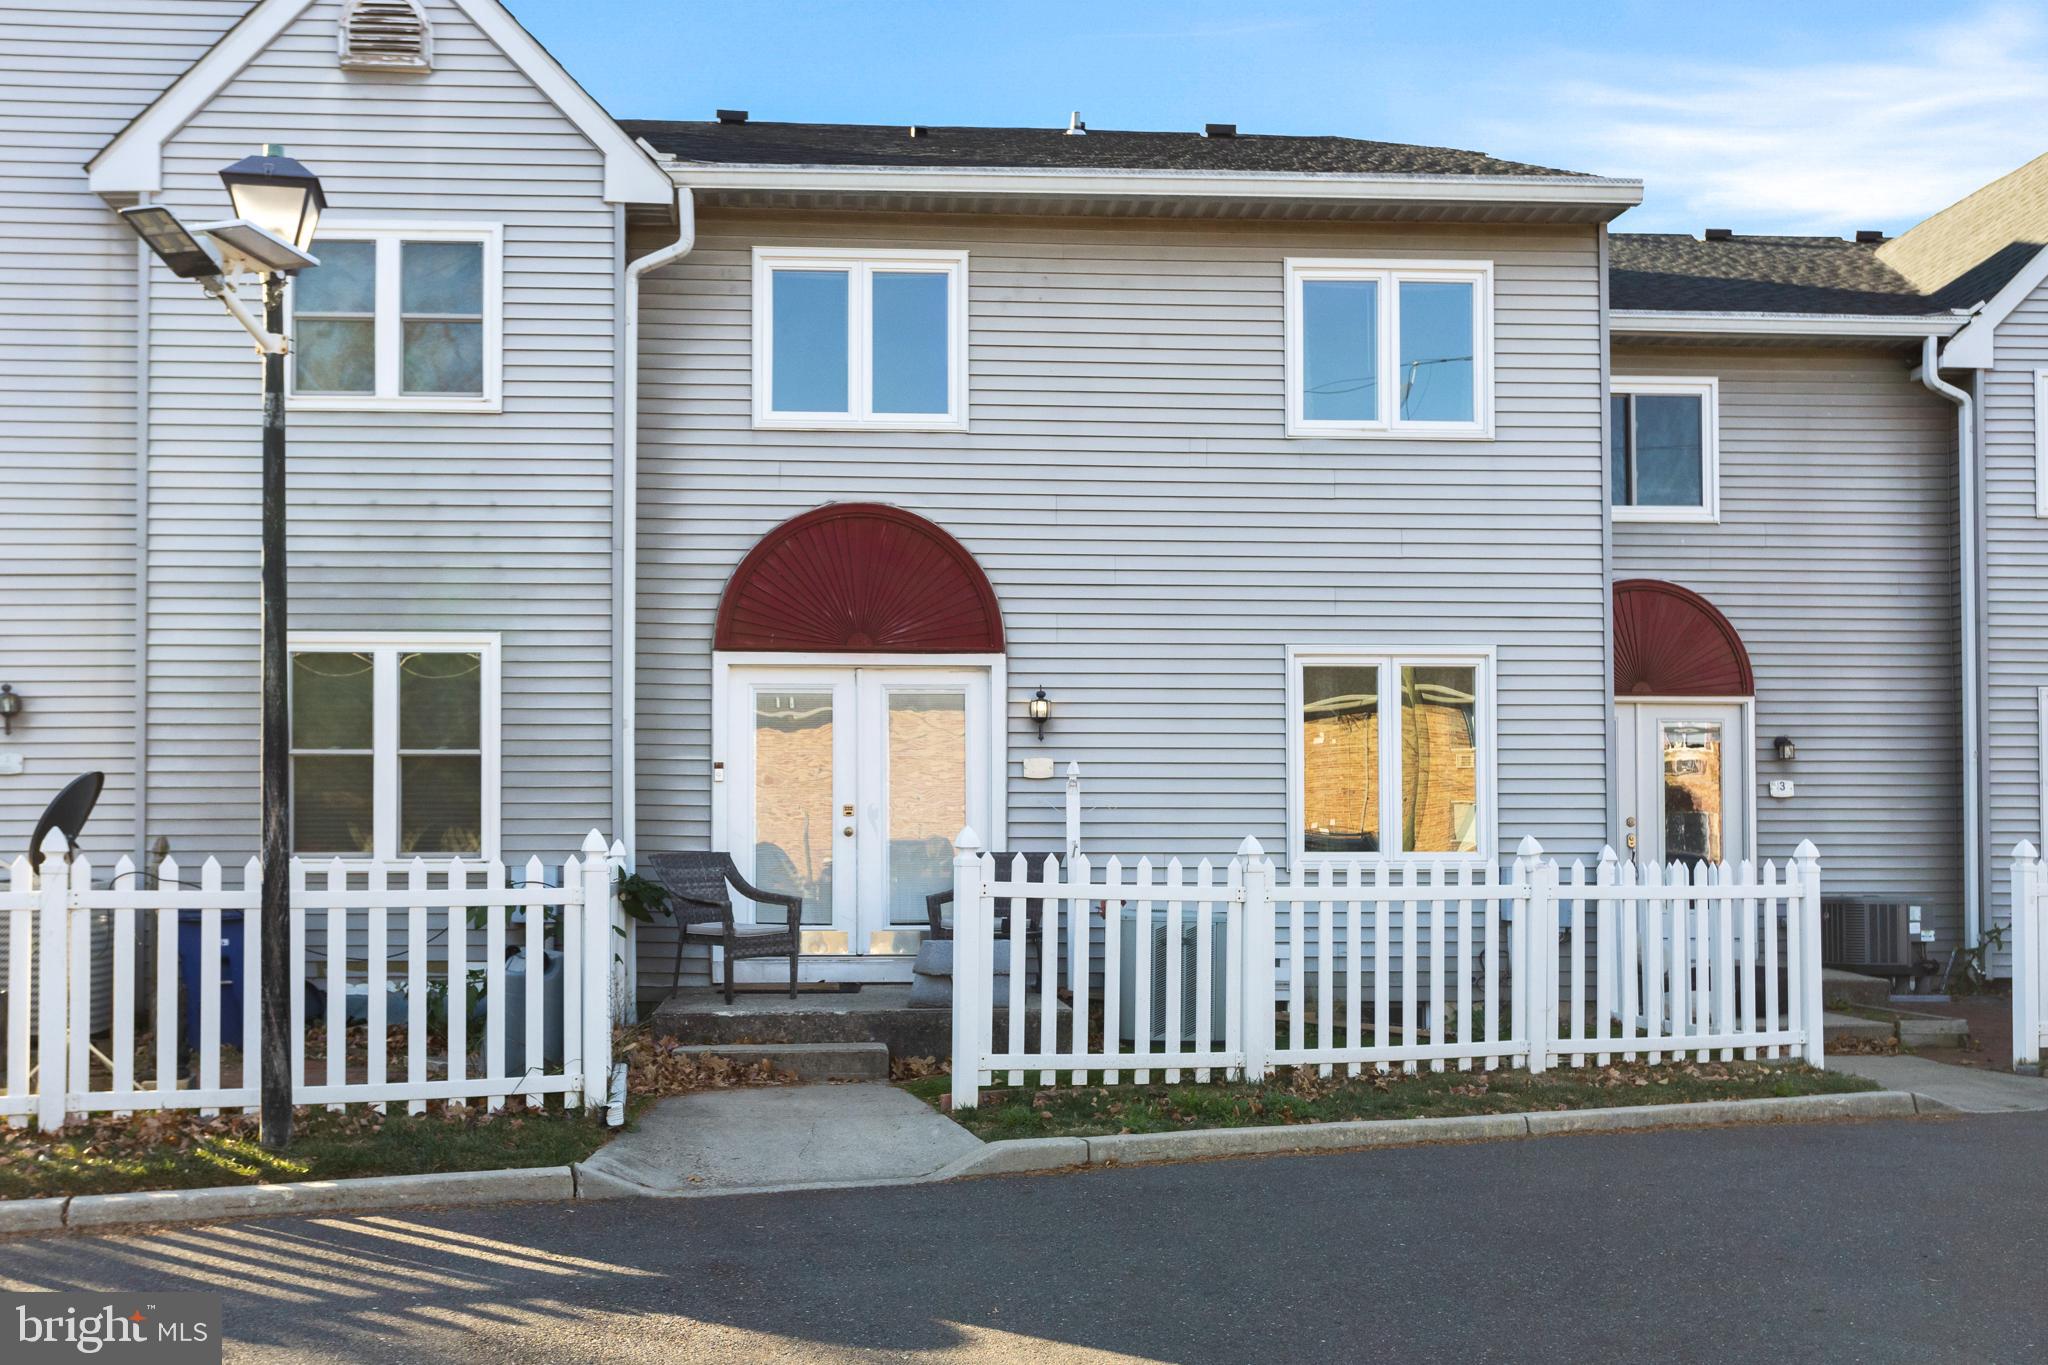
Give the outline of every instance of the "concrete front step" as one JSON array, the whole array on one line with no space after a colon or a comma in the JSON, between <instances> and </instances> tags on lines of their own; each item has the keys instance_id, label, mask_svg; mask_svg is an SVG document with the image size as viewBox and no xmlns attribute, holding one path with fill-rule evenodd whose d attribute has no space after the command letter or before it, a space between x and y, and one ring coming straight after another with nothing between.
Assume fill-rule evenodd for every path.
<instances>
[{"instance_id":1,"label":"concrete front step","mask_svg":"<svg viewBox=\"0 0 2048 1365\"><path fill-rule=\"evenodd\" d=\"M655 1009L649 1021L654 1038L675 1040L689 1050L735 1044L834 1044L862 1042L883 1044L895 1058L951 1057L951 1010L910 1007L910 985L897 983L872 983L854 992L804 992L793 998L781 993L743 993L729 1006L715 989L687 988L677 991ZM1059 1001L1056 1019L1057 1035L1064 1040L1070 1032L1071 1010ZM1033 1039L1039 1036L1039 1011L1034 1004L1027 1010L1025 1034Z\"/></svg>"},{"instance_id":2,"label":"concrete front step","mask_svg":"<svg viewBox=\"0 0 2048 1365\"><path fill-rule=\"evenodd\" d=\"M1822 992L1824 1001L1830 1007L1842 1005L1884 1007L1888 1005L1893 986L1890 980L1837 969L1824 969L1822 973Z\"/></svg>"},{"instance_id":3,"label":"concrete front step","mask_svg":"<svg viewBox=\"0 0 2048 1365\"><path fill-rule=\"evenodd\" d=\"M1829 1041L1848 1039L1888 1039L1896 1036L1905 1048L1958 1048L1964 1046L1968 1036L1967 1021L1934 1016L1901 1014L1889 1019L1878 1019L1827 1011L1823 1018L1825 1038Z\"/></svg>"},{"instance_id":4,"label":"concrete front step","mask_svg":"<svg viewBox=\"0 0 2048 1365\"><path fill-rule=\"evenodd\" d=\"M890 1074L890 1052L885 1042L829 1042L825 1043L727 1044L701 1046L677 1045L683 1054L694 1057L708 1055L741 1065L753 1065L765 1061L778 1070L788 1072L803 1081L888 1081Z\"/></svg>"}]
</instances>

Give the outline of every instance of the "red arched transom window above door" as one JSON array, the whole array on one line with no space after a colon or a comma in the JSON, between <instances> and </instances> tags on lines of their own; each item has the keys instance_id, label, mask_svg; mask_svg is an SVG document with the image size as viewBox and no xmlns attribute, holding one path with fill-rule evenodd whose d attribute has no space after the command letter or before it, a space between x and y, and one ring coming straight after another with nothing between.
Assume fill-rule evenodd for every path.
<instances>
[{"instance_id":1,"label":"red arched transom window above door","mask_svg":"<svg viewBox=\"0 0 2048 1365\"><path fill-rule=\"evenodd\" d=\"M1747 697L1755 694L1751 664L1738 633L1721 612L1700 595L1677 585L1657 580L1639 579L1616 582L1613 592L1616 696L1704 697L1713 696Z\"/></svg>"},{"instance_id":2,"label":"red arched transom window above door","mask_svg":"<svg viewBox=\"0 0 2048 1365\"><path fill-rule=\"evenodd\" d=\"M1004 631L996 596L976 560L959 542L934 523L899 508L878 504L829 504L793 518L766 534L742 560L724 589L717 620L714 646L719 650L837 653L1002 653Z\"/></svg>"}]
</instances>

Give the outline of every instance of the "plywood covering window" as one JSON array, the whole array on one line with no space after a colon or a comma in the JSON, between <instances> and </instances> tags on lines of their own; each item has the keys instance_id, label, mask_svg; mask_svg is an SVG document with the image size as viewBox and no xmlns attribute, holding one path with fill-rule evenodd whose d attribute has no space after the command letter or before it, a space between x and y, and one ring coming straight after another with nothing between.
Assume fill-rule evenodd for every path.
<instances>
[{"instance_id":1,"label":"plywood covering window","mask_svg":"<svg viewBox=\"0 0 2048 1365\"><path fill-rule=\"evenodd\" d=\"M1340 259L1291 259L1286 262L1286 431L1293 436L1399 436L1411 438L1486 439L1493 434L1492 271L1491 262L1371 261Z\"/></svg>"},{"instance_id":2,"label":"plywood covering window","mask_svg":"<svg viewBox=\"0 0 2048 1365\"><path fill-rule=\"evenodd\" d=\"M753 256L753 406L757 427L826 429L959 430L966 429L966 253L941 251L759 250Z\"/></svg>"},{"instance_id":3,"label":"plywood covering window","mask_svg":"<svg viewBox=\"0 0 2048 1365\"><path fill-rule=\"evenodd\" d=\"M500 411L501 405L502 343L501 233L496 225L454 225L377 228L325 224L313 250L321 265L300 273L287 292L293 346L289 361L291 406L313 410Z\"/></svg>"},{"instance_id":4,"label":"plywood covering window","mask_svg":"<svg viewBox=\"0 0 2048 1365\"><path fill-rule=\"evenodd\" d=\"M1301 650L1290 655L1290 851L1296 858L1319 859L1397 855L1477 856L1492 848L1493 761L1491 652L1364 654Z\"/></svg>"},{"instance_id":5,"label":"plywood covering window","mask_svg":"<svg viewBox=\"0 0 2048 1365\"><path fill-rule=\"evenodd\" d=\"M386 859L496 856L499 818L498 775L499 685L497 637L385 637L295 636L291 642L290 693L294 852L304 855Z\"/></svg>"},{"instance_id":6,"label":"plywood covering window","mask_svg":"<svg viewBox=\"0 0 2048 1365\"><path fill-rule=\"evenodd\" d=\"M1609 429L1611 501L1615 520L1698 522L1718 522L1718 382L1715 378L1616 377L1611 382Z\"/></svg>"}]
</instances>

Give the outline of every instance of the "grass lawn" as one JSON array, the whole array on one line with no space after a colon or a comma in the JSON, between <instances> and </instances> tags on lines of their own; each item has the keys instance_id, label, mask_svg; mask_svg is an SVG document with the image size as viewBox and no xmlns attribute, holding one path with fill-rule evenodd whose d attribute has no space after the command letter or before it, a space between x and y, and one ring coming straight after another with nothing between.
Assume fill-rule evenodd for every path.
<instances>
[{"instance_id":1,"label":"grass lawn","mask_svg":"<svg viewBox=\"0 0 2048 1365\"><path fill-rule=\"evenodd\" d=\"M282 1153L268 1152L259 1144L255 1117L236 1115L210 1119L158 1113L78 1123L45 1138L27 1127L0 1129L0 1199L262 1184L347 1177L562 1165L583 1160L609 1136L598 1113L565 1110L484 1112L453 1108L418 1116L300 1111L291 1146Z\"/></svg>"},{"instance_id":2,"label":"grass lawn","mask_svg":"<svg viewBox=\"0 0 2048 1365\"><path fill-rule=\"evenodd\" d=\"M1516 1070L1483 1071L1322 1077L1309 1068L1278 1072L1261 1084L1227 1083L1100 1087L984 1088L980 1107L949 1115L977 1136L987 1140L1464 1115L1844 1093L1877 1089L1875 1083L1841 1073L1816 1071L1802 1064L1687 1061L1554 1071L1535 1076ZM934 1075L906 1082L904 1088L938 1107L949 1091L950 1078Z\"/></svg>"}]
</instances>

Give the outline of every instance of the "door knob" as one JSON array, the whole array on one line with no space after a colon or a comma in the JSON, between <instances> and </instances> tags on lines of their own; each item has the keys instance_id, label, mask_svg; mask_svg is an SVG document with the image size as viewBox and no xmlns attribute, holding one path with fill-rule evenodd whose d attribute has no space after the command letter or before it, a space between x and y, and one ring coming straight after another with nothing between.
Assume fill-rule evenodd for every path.
<instances>
[{"instance_id":1,"label":"door knob","mask_svg":"<svg viewBox=\"0 0 2048 1365\"><path fill-rule=\"evenodd\" d=\"M843 832L844 836L852 837L855 831L853 826L850 824L844 827Z\"/></svg>"}]
</instances>

